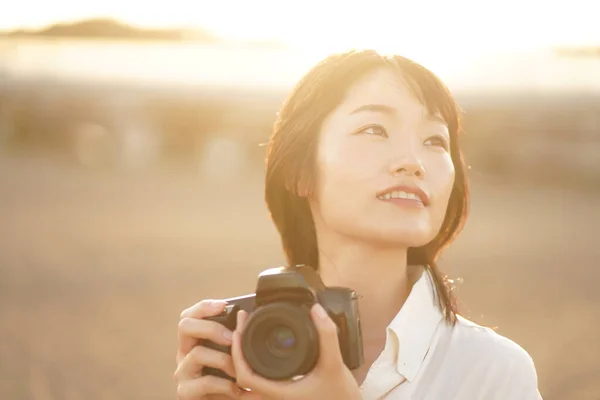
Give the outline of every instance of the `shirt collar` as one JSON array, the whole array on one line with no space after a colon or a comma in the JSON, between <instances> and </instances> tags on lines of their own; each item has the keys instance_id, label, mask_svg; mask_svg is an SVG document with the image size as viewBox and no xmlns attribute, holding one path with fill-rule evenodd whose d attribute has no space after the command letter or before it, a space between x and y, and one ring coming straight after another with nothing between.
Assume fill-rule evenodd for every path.
<instances>
[{"instance_id":1,"label":"shirt collar","mask_svg":"<svg viewBox=\"0 0 600 400\"><path fill-rule=\"evenodd\" d=\"M408 297L398 313L387 327L397 337L398 349L396 363L397 372L406 378L409 382L414 380L418 373L431 344L434 334L444 316L438 306L435 285L429 269L422 266L420 276L413 286Z\"/></svg>"}]
</instances>

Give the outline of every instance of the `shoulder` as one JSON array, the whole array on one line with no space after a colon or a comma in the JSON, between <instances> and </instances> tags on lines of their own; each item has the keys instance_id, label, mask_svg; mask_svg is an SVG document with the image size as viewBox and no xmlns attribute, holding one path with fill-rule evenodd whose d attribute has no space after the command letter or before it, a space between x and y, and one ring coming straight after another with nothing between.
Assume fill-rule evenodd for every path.
<instances>
[{"instance_id":1,"label":"shoulder","mask_svg":"<svg viewBox=\"0 0 600 400\"><path fill-rule=\"evenodd\" d=\"M482 379L481 383L488 383L491 390L508 397L514 396L525 399L539 399L537 372L532 358L527 351L514 341L497 333L493 329L479 325L461 316L457 316L457 323L452 329L450 345L450 351L459 357L463 366L470 371L472 375Z\"/></svg>"},{"instance_id":2,"label":"shoulder","mask_svg":"<svg viewBox=\"0 0 600 400\"><path fill-rule=\"evenodd\" d=\"M453 330L453 335L458 345L465 345L465 350L487 358L501 362L523 364L532 364L533 362L529 354L518 344L512 340L499 334L491 328L479 325L459 315L458 315L456 324Z\"/></svg>"}]
</instances>

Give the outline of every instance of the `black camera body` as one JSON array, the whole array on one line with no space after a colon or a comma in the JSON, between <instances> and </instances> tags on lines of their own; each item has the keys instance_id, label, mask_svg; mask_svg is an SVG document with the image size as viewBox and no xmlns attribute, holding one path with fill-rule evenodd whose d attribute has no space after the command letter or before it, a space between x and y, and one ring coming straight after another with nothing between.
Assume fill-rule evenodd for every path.
<instances>
[{"instance_id":1,"label":"black camera body","mask_svg":"<svg viewBox=\"0 0 600 400\"><path fill-rule=\"evenodd\" d=\"M226 309L222 314L208 319L218 322L235 331L238 311L243 310L250 314L242 335L242 350L246 360L255 373L272 380L286 380L298 376L305 375L313 369L319 357L319 343L318 334L310 315L310 309L316 303L321 304L338 327L338 336L341 352L345 365L350 369L357 369L363 362L363 344L357 296L354 290L343 287L326 287L314 269L308 266L301 265L268 269L259 274L256 293L228 299ZM202 375L214 375L228 379L235 380L222 371L212 368L204 368ZM229 346L221 346L209 341L204 341L202 345L227 353L231 350Z\"/></svg>"}]
</instances>

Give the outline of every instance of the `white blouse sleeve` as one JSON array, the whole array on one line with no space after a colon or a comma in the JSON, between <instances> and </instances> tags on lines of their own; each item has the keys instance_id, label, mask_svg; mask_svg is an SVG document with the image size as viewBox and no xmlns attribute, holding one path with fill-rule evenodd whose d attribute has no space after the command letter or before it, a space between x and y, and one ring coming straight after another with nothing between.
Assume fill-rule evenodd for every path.
<instances>
[{"instance_id":1,"label":"white blouse sleeve","mask_svg":"<svg viewBox=\"0 0 600 400\"><path fill-rule=\"evenodd\" d=\"M505 370L506 378L499 388L498 392L494 394L494 399L542 400L538 387L538 381L537 372L533 361L531 357L524 349L518 347L511 350L507 361Z\"/></svg>"}]
</instances>

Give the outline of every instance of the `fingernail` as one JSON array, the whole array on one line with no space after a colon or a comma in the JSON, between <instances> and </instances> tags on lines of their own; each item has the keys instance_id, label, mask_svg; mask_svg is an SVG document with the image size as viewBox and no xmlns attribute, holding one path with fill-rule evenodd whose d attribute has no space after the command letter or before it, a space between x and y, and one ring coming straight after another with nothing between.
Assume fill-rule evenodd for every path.
<instances>
[{"instance_id":1,"label":"fingernail","mask_svg":"<svg viewBox=\"0 0 600 400\"><path fill-rule=\"evenodd\" d=\"M229 341L232 341L233 337L233 333L229 330L227 330L223 332L223 337Z\"/></svg>"},{"instance_id":2,"label":"fingernail","mask_svg":"<svg viewBox=\"0 0 600 400\"><path fill-rule=\"evenodd\" d=\"M327 319L328 315L326 311L324 309L320 304L316 304L314 307L314 311L317 317L323 320Z\"/></svg>"},{"instance_id":3,"label":"fingernail","mask_svg":"<svg viewBox=\"0 0 600 400\"><path fill-rule=\"evenodd\" d=\"M224 306L227 303L221 300L211 300L210 303L210 307L215 308L220 308Z\"/></svg>"}]
</instances>

